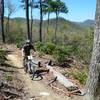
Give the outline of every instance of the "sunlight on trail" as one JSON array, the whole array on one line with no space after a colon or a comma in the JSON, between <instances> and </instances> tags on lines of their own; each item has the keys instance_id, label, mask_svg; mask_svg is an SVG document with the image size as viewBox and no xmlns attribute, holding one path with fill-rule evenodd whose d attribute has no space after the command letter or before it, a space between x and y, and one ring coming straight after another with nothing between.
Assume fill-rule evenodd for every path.
<instances>
[{"instance_id":1,"label":"sunlight on trail","mask_svg":"<svg viewBox=\"0 0 100 100\"><path fill-rule=\"evenodd\" d=\"M36 97L40 97L41 99L42 100L68 100L66 99L60 99L63 97L60 97L54 93L52 93L54 92L48 89L42 84L40 82L32 81L27 73L26 75L23 69L19 69L22 67L23 67L22 64L21 60L22 62L21 58L20 58L16 55L11 54L9 55L8 56L8 60L9 58L14 65L15 66L19 68L18 70L19 70L20 75L19 76L24 82L26 87L25 90L29 92L30 96L31 97L35 95Z\"/></svg>"},{"instance_id":2,"label":"sunlight on trail","mask_svg":"<svg viewBox=\"0 0 100 100\"><path fill-rule=\"evenodd\" d=\"M21 57L17 56L20 54L13 53L8 55L8 59L13 63L13 65L17 67L18 69L19 78L24 82L25 87L25 91L27 91L29 95L29 98L34 97L40 98L36 100L82 100L82 98L80 97L71 98L66 96L58 95L51 90L52 89L47 88L47 86L45 86L45 85L41 83L41 81L36 82L38 81L32 81L29 76L29 75L24 72L22 64L22 60ZM29 100L31 99L26 99Z\"/></svg>"}]
</instances>

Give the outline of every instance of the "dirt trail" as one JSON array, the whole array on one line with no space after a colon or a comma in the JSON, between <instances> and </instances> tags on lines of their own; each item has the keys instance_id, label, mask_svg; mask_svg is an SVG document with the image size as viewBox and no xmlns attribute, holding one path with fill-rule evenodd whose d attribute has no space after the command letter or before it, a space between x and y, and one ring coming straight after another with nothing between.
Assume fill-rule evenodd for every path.
<instances>
[{"instance_id":1,"label":"dirt trail","mask_svg":"<svg viewBox=\"0 0 100 100\"><path fill-rule=\"evenodd\" d=\"M29 76L29 75L25 73L22 65L22 60L20 56L21 52L20 54L20 51L16 51L18 52L13 52L13 53L8 55L8 59L12 61L10 62L14 63L12 64L18 68L19 75L20 79L24 82L25 87L25 91L28 92L29 95L28 96L27 100L35 100L35 99L30 98L35 96L37 99L36 100L83 100L79 97L76 97L72 98L65 96L58 95L52 91L52 90L47 88L47 86L46 86L42 83L40 82L42 81L32 81Z\"/></svg>"},{"instance_id":2,"label":"dirt trail","mask_svg":"<svg viewBox=\"0 0 100 100\"><path fill-rule=\"evenodd\" d=\"M10 54L12 55L8 55L8 57L16 67L20 68L18 69L20 74L20 78L25 82L25 86L26 86L25 90L28 91L29 95L29 97L35 96L41 98L41 100L65 100L63 97L63 99L51 91L49 90L44 86L43 85L43 84L37 81L32 81L27 73L26 75L23 69L20 69L23 67L21 61L21 59L16 55Z\"/></svg>"}]
</instances>

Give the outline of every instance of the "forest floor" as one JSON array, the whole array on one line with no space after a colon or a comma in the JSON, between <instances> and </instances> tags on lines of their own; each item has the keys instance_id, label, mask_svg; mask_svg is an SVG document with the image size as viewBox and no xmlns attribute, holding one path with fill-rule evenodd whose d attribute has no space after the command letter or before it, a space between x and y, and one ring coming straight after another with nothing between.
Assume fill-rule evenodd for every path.
<instances>
[{"instance_id":1,"label":"forest floor","mask_svg":"<svg viewBox=\"0 0 100 100\"><path fill-rule=\"evenodd\" d=\"M11 70L9 72L12 76L13 77L12 81L8 82L10 85L18 89L17 93L21 95L18 98L18 96L14 98L10 99L6 99L9 100L83 100L82 98L84 97L80 96L72 95L70 97L61 91L59 90L63 89L67 94L67 92L64 86L61 85L57 82L53 83L53 86L58 87L58 88L53 89L52 87L48 85L49 81L53 78L52 73L47 73L45 68L41 69L46 71L41 75L43 75L43 79L41 80L31 80L30 76L26 73L25 72L23 68L22 63L21 51L14 46L13 45L6 47L12 51L7 57L9 61L8 60L9 65L12 65L8 67L5 67L6 72L2 71L3 73L1 76L1 69L0 70L0 79L1 79L3 74L7 72L7 70ZM4 100L2 99L0 99L0 100Z\"/></svg>"}]
</instances>

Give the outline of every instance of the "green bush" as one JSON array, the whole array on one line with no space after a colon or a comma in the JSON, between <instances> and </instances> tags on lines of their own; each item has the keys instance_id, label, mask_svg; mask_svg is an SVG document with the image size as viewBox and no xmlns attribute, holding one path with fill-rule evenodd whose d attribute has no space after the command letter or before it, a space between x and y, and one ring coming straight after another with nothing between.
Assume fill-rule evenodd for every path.
<instances>
[{"instance_id":1,"label":"green bush","mask_svg":"<svg viewBox=\"0 0 100 100\"><path fill-rule=\"evenodd\" d=\"M57 46L54 52L53 51L54 57L55 58L57 63L60 64L64 63L65 61L66 63L67 57L69 57L71 54L72 50L72 46L65 46L67 47L63 46Z\"/></svg>"},{"instance_id":2,"label":"green bush","mask_svg":"<svg viewBox=\"0 0 100 100\"><path fill-rule=\"evenodd\" d=\"M0 64L3 64L5 62L6 58L5 55L6 57L6 53L2 50L0 50Z\"/></svg>"},{"instance_id":3,"label":"green bush","mask_svg":"<svg viewBox=\"0 0 100 100\"><path fill-rule=\"evenodd\" d=\"M87 34L83 34L79 33L81 34L78 33L65 35L65 39L64 37L65 41L65 45L70 45L74 48L71 49L73 49L72 53L74 57L75 55L76 59L79 59L77 60L81 61L85 64L89 64L92 52L93 38L93 32L90 28L90 31L88 28L88 32L85 33Z\"/></svg>"},{"instance_id":4,"label":"green bush","mask_svg":"<svg viewBox=\"0 0 100 100\"><path fill-rule=\"evenodd\" d=\"M48 42L49 43L45 43L45 45L44 45L42 50L43 50L44 53L49 54L53 54L54 51L56 47L55 44Z\"/></svg>"},{"instance_id":5,"label":"green bush","mask_svg":"<svg viewBox=\"0 0 100 100\"><path fill-rule=\"evenodd\" d=\"M38 42L36 43L35 44L35 48L39 51L41 52L44 45L42 42Z\"/></svg>"},{"instance_id":6,"label":"green bush","mask_svg":"<svg viewBox=\"0 0 100 100\"><path fill-rule=\"evenodd\" d=\"M4 77L6 81L12 81L12 76L8 74L4 74L6 75Z\"/></svg>"},{"instance_id":7,"label":"green bush","mask_svg":"<svg viewBox=\"0 0 100 100\"><path fill-rule=\"evenodd\" d=\"M44 43L38 42L35 44L35 46L37 50L46 54L53 54L53 50L54 51L56 46L55 45L55 44L49 42L42 44Z\"/></svg>"},{"instance_id":8,"label":"green bush","mask_svg":"<svg viewBox=\"0 0 100 100\"><path fill-rule=\"evenodd\" d=\"M88 45L87 47L85 46L81 47L83 46L80 47L80 45L77 50L76 58L77 57L79 59L83 60L85 64L89 64L90 63L90 59L92 54L92 49L90 49Z\"/></svg>"},{"instance_id":9,"label":"green bush","mask_svg":"<svg viewBox=\"0 0 100 100\"><path fill-rule=\"evenodd\" d=\"M77 81L78 79L81 84L85 84L87 77L87 75L85 71L80 72L74 73L73 74L74 77L75 79L76 77Z\"/></svg>"}]
</instances>

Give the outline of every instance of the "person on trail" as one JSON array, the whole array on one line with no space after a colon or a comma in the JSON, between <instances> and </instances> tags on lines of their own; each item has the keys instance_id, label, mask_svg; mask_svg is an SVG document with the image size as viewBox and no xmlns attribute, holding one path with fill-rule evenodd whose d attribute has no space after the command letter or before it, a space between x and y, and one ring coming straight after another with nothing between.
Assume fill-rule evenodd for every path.
<instances>
[{"instance_id":1,"label":"person on trail","mask_svg":"<svg viewBox=\"0 0 100 100\"><path fill-rule=\"evenodd\" d=\"M36 51L34 47L31 43L30 40L26 40L25 44L22 46L22 52L23 60L27 59L28 55L29 57L32 49L35 53Z\"/></svg>"},{"instance_id":2,"label":"person on trail","mask_svg":"<svg viewBox=\"0 0 100 100\"><path fill-rule=\"evenodd\" d=\"M31 66L29 66L28 56L31 56L31 50L33 50L35 52L36 51L34 47L31 43L30 40L26 40L26 41L23 45L21 51L22 49L23 62L23 64L25 72L29 72L31 74L32 73L32 69Z\"/></svg>"}]
</instances>

